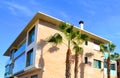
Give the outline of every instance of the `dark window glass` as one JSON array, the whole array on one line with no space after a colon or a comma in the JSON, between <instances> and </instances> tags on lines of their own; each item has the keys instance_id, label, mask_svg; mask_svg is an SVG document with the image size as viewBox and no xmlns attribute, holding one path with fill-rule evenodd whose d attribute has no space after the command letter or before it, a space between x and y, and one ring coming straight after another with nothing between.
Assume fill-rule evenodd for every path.
<instances>
[{"instance_id":1,"label":"dark window glass","mask_svg":"<svg viewBox=\"0 0 120 78\"><path fill-rule=\"evenodd\" d=\"M101 61L97 60L94 59L94 67L97 68L101 68Z\"/></svg>"},{"instance_id":2,"label":"dark window glass","mask_svg":"<svg viewBox=\"0 0 120 78\"><path fill-rule=\"evenodd\" d=\"M27 61L26 66L29 66L33 64L33 49L32 49L28 52L27 53Z\"/></svg>"},{"instance_id":3,"label":"dark window glass","mask_svg":"<svg viewBox=\"0 0 120 78\"><path fill-rule=\"evenodd\" d=\"M85 64L89 63L88 62L88 57L85 57Z\"/></svg>"},{"instance_id":4,"label":"dark window glass","mask_svg":"<svg viewBox=\"0 0 120 78\"><path fill-rule=\"evenodd\" d=\"M32 78L38 78L38 75L34 75L32 76L30 77Z\"/></svg>"},{"instance_id":5,"label":"dark window glass","mask_svg":"<svg viewBox=\"0 0 120 78\"><path fill-rule=\"evenodd\" d=\"M115 70L115 64L111 64L110 66L111 70Z\"/></svg>"},{"instance_id":6,"label":"dark window glass","mask_svg":"<svg viewBox=\"0 0 120 78\"><path fill-rule=\"evenodd\" d=\"M35 33L35 27L33 27L29 33L28 38L28 46L30 44L34 41Z\"/></svg>"},{"instance_id":7,"label":"dark window glass","mask_svg":"<svg viewBox=\"0 0 120 78\"><path fill-rule=\"evenodd\" d=\"M88 41L85 41L85 45L88 45Z\"/></svg>"}]
</instances>

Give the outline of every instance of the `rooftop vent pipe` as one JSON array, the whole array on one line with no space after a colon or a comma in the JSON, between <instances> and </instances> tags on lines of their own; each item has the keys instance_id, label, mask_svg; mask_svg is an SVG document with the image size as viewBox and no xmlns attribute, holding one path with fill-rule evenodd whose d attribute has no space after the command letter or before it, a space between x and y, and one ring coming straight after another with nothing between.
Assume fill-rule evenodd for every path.
<instances>
[{"instance_id":1,"label":"rooftop vent pipe","mask_svg":"<svg viewBox=\"0 0 120 78\"><path fill-rule=\"evenodd\" d=\"M80 28L82 31L84 28L84 22L82 21L79 22Z\"/></svg>"}]
</instances>

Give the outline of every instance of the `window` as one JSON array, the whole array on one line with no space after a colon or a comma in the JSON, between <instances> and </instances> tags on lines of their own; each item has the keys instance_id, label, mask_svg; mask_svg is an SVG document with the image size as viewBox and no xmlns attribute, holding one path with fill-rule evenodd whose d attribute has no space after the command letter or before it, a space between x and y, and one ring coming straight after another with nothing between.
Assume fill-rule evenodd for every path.
<instances>
[{"instance_id":1,"label":"window","mask_svg":"<svg viewBox=\"0 0 120 78\"><path fill-rule=\"evenodd\" d=\"M29 33L28 36L28 45L32 43L34 41L35 31L35 27L33 27Z\"/></svg>"},{"instance_id":2,"label":"window","mask_svg":"<svg viewBox=\"0 0 120 78\"><path fill-rule=\"evenodd\" d=\"M38 78L38 76L37 75L33 75L33 76L30 77L32 78Z\"/></svg>"},{"instance_id":3,"label":"window","mask_svg":"<svg viewBox=\"0 0 120 78\"><path fill-rule=\"evenodd\" d=\"M94 66L95 68L99 68L100 70L101 66L101 61L97 60L94 59Z\"/></svg>"},{"instance_id":4,"label":"window","mask_svg":"<svg viewBox=\"0 0 120 78\"><path fill-rule=\"evenodd\" d=\"M85 57L85 64L89 63L88 62L88 57Z\"/></svg>"},{"instance_id":5,"label":"window","mask_svg":"<svg viewBox=\"0 0 120 78\"><path fill-rule=\"evenodd\" d=\"M18 58L25 50L26 46L26 42L25 42L22 44L21 45L18 50L17 49L14 53L14 60L17 56Z\"/></svg>"},{"instance_id":6,"label":"window","mask_svg":"<svg viewBox=\"0 0 120 78\"><path fill-rule=\"evenodd\" d=\"M111 70L115 70L115 64L111 64L110 66Z\"/></svg>"},{"instance_id":7,"label":"window","mask_svg":"<svg viewBox=\"0 0 120 78\"><path fill-rule=\"evenodd\" d=\"M27 53L27 61L26 66L29 66L33 64L33 49L32 49L28 52Z\"/></svg>"},{"instance_id":8,"label":"window","mask_svg":"<svg viewBox=\"0 0 120 78\"><path fill-rule=\"evenodd\" d=\"M107 68L107 65L105 61L104 64L104 68Z\"/></svg>"},{"instance_id":9,"label":"window","mask_svg":"<svg viewBox=\"0 0 120 78\"><path fill-rule=\"evenodd\" d=\"M88 41L85 41L85 45L88 45Z\"/></svg>"}]
</instances>

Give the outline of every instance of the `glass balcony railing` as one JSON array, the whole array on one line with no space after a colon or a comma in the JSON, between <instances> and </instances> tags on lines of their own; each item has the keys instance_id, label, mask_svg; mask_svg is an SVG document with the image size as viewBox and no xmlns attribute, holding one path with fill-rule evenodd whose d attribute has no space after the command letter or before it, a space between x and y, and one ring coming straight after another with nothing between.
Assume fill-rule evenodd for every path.
<instances>
[{"instance_id":1,"label":"glass balcony railing","mask_svg":"<svg viewBox=\"0 0 120 78\"><path fill-rule=\"evenodd\" d=\"M9 58L5 67L5 77L8 78L9 76L21 71L22 70L24 69L25 65L25 52L24 52L26 47L26 43L24 42L16 52L14 52L13 58ZM14 61L13 62L13 60L14 60Z\"/></svg>"},{"instance_id":2,"label":"glass balcony railing","mask_svg":"<svg viewBox=\"0 0 120 78\"><path fill-rule=\"evenodd\" d=\"M23 54L18 58L14 61L14 63L13 74L20 72L20 71L24 70L25 66L25 53Z\"/></svg>"}]
</instances>

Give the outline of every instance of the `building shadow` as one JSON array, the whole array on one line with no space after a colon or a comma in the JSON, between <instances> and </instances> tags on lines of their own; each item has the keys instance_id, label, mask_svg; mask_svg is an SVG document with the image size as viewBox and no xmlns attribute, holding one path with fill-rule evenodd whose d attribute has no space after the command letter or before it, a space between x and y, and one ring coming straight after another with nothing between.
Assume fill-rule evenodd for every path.
<instances>
[{"instance_id":1,"label":"building shadow","mask_svg":"<svg viewBox=\"0 0 120 78\"><path fill-rule=\"evenodd\" d=\"M89 58L88 59L86 64L84 60L85 58L84 59L83 55L84 54L80 55L81 61L79 67L80 65L80 78L84 78L85 70L85 66L88 66L86 65L91 66L92 64L89 60L94 54L90 52L88 53L87 54L86 52L85 57Z\"/></svg>"},{"instance_id":2,"label":"building shadow","mask_svg":"<svg viewBox=\"0 0 120 78\"><path fill-rule=\"evenodd\" d=\"M59 49L57 46L53 46L51 47L47 50L51 53L57 52Z\"/></svg>"},{"instance_id":3,"label":"building shadow","mask_svg":"<svg viewBox=\"0 0 120 78\"><path fill-rule=\"evenodd\" d=\"M45 63L43 55L43 51L45 47L48 43L48 42L42 39L38 42L38 43L37 47L38 45L37 49L42 53L40 53L39 66L41 71L40 74L40 78L44 77L43 76L43 72L45 71L45 66L44 68L45 64ZM50 46L52 47L48 48L48 52L53 53L58 51L60 49L56 46Z\"/></svg>"},{"instance_id":4,"label":"building shadow","mask_svg":"<svg viewBox=\"0 0 120 78\"><path fill-rule=\"evenodd\" d=\"M40 53L39 65L40 71L40 77L38 78L42 78L43 77L43 73L45 70L44 65L45 67L45 64L43 56L43 50L45 46L47 43L46 41L41 39L40 42L39 41L37 47L38 45L37 49L41 52Z\"/></svg>"}]
</instances>

